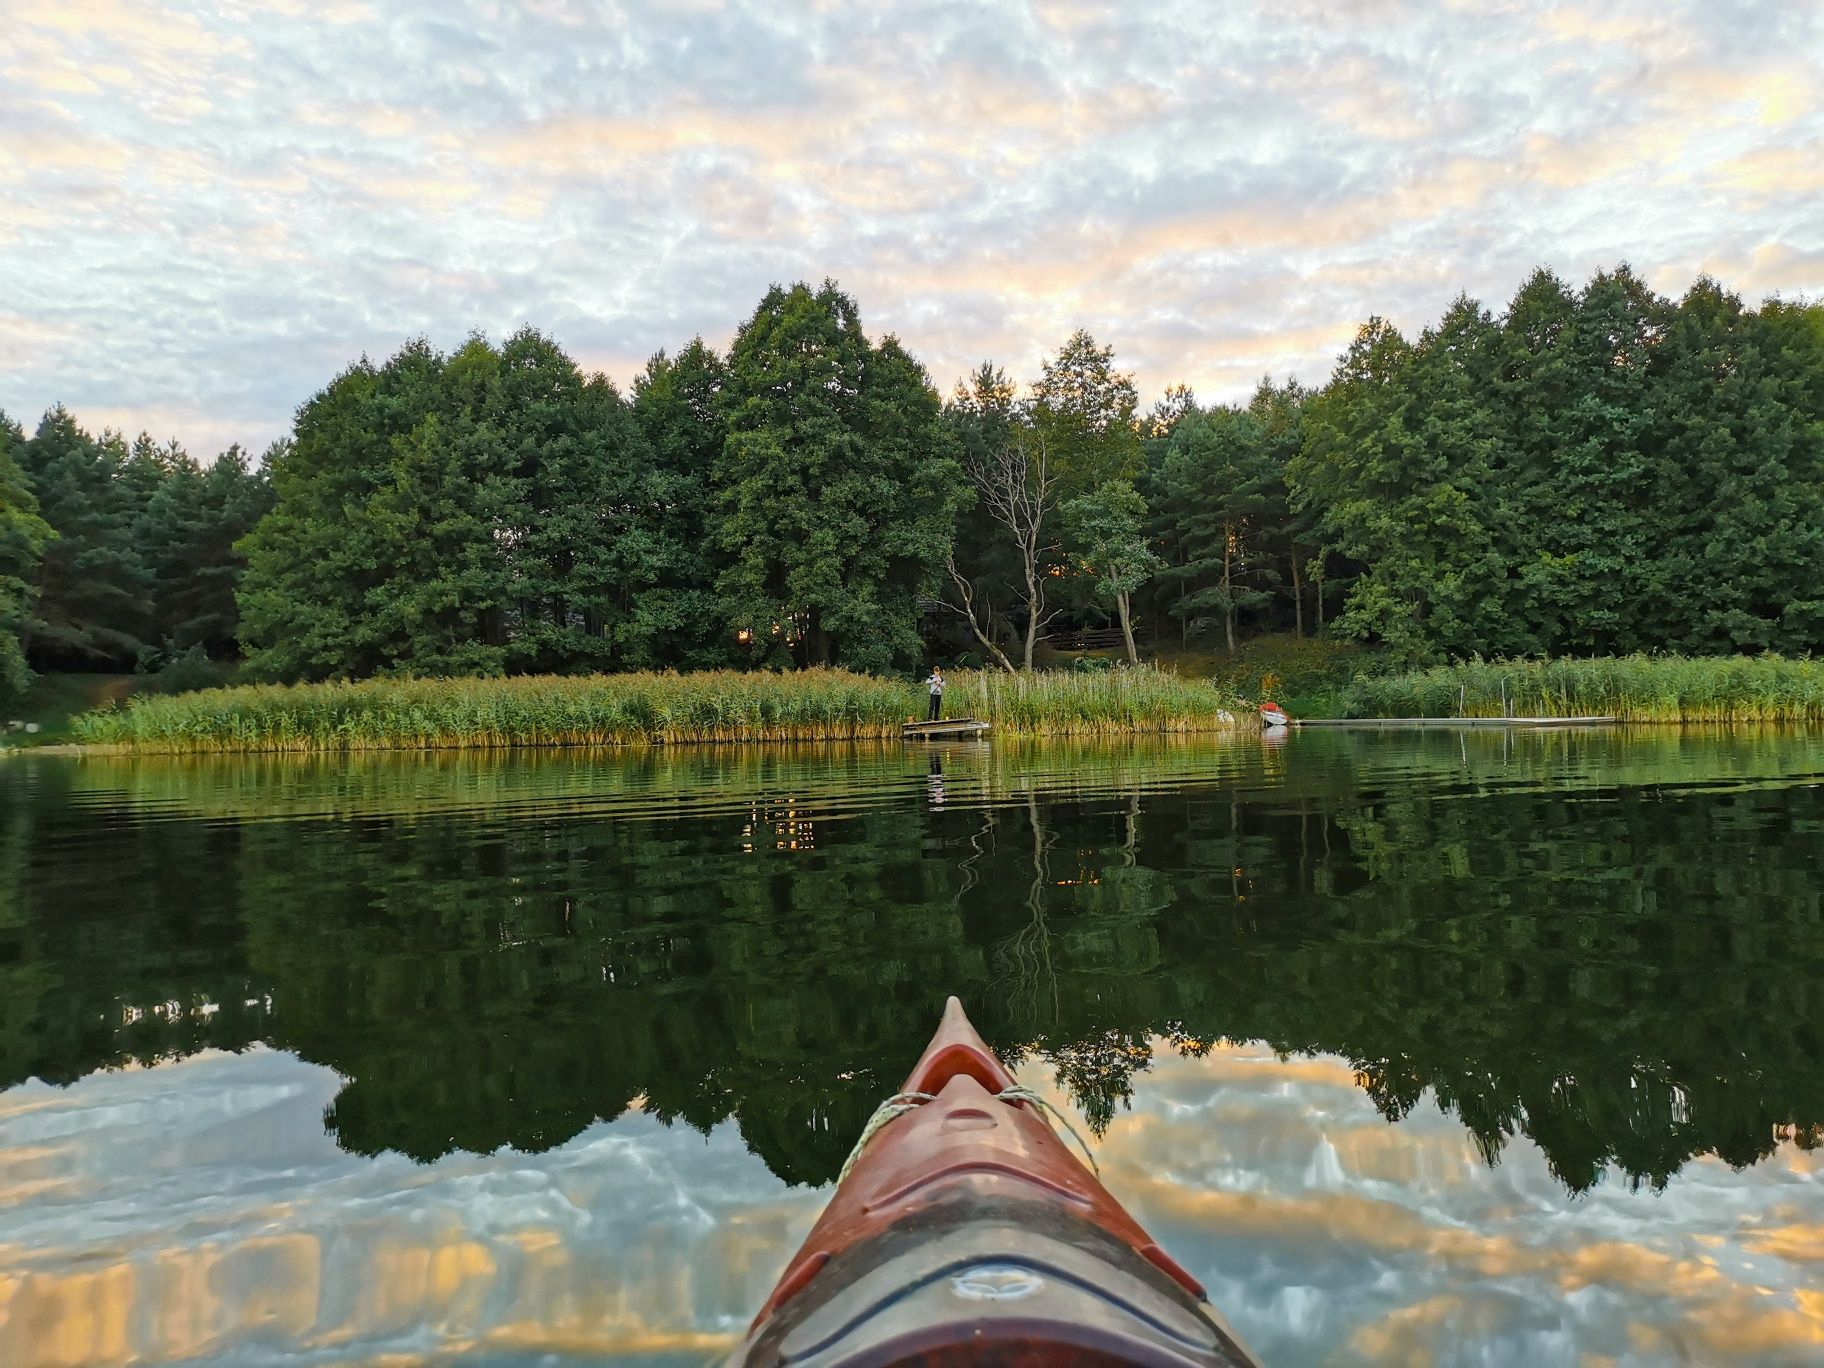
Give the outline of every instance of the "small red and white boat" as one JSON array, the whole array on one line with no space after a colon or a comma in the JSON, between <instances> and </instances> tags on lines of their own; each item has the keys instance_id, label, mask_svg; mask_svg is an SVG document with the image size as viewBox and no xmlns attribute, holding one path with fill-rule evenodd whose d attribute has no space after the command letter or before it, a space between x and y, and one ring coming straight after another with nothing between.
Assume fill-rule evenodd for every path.
<instances>
[{"instance_id":1,"label":"small red and white boat","mask_svg":"<svg viewBox=\"0 0 1824 1368\"><path fill-rule=\"evenodd\" d=\"M1270 728L1287 727L1291 720L1288 714L1277 704L1269 701L1261 704L1259 710L1261 720L1263 727Z\"/></svg>"},{"instance_id":2,"label":"small red and white boat","mask_svg":"<svg viewBox=\"0 0 1824 1368\"><path fill-rule=\"evenodd\" d=\"M1041 1098L1020 1086L986 1046L952 996L937 1032L903 1087L871 1120L827 1207L761 1309L729 1365L805 1365L809 1368L1029 1368L1050 1365L1258 1368L1257 1362L1205 1301L1202 1286L1154 1242L1052 1129Z\"/></svg>"}]
</instances>

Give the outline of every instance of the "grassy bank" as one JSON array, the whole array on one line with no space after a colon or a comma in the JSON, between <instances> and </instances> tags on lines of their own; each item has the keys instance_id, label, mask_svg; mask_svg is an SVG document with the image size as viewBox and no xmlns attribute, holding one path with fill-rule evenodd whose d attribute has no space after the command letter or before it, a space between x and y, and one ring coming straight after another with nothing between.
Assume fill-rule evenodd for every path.
<instances>
[{"instance_id":1,"label":"grassy bank","mask_svg":"<svg viewBox=\"0 0 1824 1368\"><path fill-rule=\"evenodd\" d=\"M309 751L893 738L905 721L925 716L926 691L915 682L823 669L786 674L721 672L495 679L393 679L287 686L246 686L132 700L125 707L100 710L74 719L73 738L86 744L164 752ZM1211 685L1145 667L1088 674L1060 672L1017 677L977 671L950 677L946 714L981 718L1010 733L1061 735L1220 729L1228 697Z\"/></svg>"},{"instance_id":2,"label":"grassy bank","mask_svg":"<svg viewBox=\"0 0 1824 1368\"><path fill-rule=\"evenodd\" d=\"M1669 722L1824 721L1824 661L1764 655L1705 658L1636 655L1623 657L1537 661L1476 661L1406 673L1356 678L1339 696L1339 715L1347 717L1542 716L1613 715L1628 721Z\"/></svg>"}]
</instances>

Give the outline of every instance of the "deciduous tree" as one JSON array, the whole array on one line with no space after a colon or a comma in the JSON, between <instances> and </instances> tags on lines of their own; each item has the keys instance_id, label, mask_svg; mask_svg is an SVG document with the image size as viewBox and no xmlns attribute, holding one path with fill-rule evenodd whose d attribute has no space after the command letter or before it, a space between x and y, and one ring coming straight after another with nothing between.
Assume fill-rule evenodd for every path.
<instances>
[{"instance_id":1,"label":"deciduous tree","mask_svg":"<svg viewBox=\"0 0 1824 1368\"><path fill-rule=\"evenodd\" d=\"M721 397L728 376L725 364L712 348L696 337L673 358L661 350L632 384L632 411L651 453L642 478L641 502L650 520L649 528L632 536L624 556L628 564L628 595L618 641L625 660L652 665L710 666L729 662L735 631L724 619L713 587L721 564L709 537L713 505L712 472L726 439Z\"/></svg>"},{"instance_id":2,"label":"deciduous tree","mask_svg":"<svg viewBox=\"0 0 1824 1368\"><path fill-rule=\"evenodd\" d=\"M891 337L870 348L853 300L828 281L815 290L805 284L772 288L732 342L723 406L728 435L716 467L716 542L729 560L718 581L728 612L757 662L827 663L881 670L917 658L918 597L932 588L948 547L962 493L949 435L941 425L938 399L921 367Z\"/></svg>"},{"instance_id":3,"label":"deciduous tree","mask_svg":"<svg viewBox=\"0 0 1824 1368\"><path fill-rule=\"evenodd\" d=\"M1147 506L1141 496L1127 480L1112 480L1066 504L1061 512L1078 553L1085 559L1088 573L1094 576L1097 591L1115 602L1130 665L1139 663L1132 625L1131 598L1164 564L1148 544L1145 532Z\"/></svg>"},{"instance_id":4,"label":"deciduous tree","mask_svg":"<svg viewBox=\"0 0 1824 1368\"><path fill-rule=\"evenodd\" d=\"M1018 563L1025 620L1022 669L1032 670L1037 642L1051 616L1046 603L1056 540L1055 517L1059 504L1060 481L1052 472L1043 434L1015 429L1007 445L971 457L967 473L982 507L1011 545Z\"/></svg>"}]
</instances>

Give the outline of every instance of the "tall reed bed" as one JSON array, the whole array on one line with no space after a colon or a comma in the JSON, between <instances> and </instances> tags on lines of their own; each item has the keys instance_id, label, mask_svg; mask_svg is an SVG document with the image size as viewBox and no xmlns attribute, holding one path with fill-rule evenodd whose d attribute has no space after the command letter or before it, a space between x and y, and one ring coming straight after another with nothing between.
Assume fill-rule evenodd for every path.
<instances>
[{"instance_id":1,"label":"tall reed bed","mask_svg":"<svg viewBox=\"0 0 1824 1368\"><path fill-rule=\"evenodd\" d=\"M953 676L947 696L951 715L971 715L991 722L999 729L1015 733L1084 736L1130 732L1182 732L1220 730L1232 725L1237 705L1232 694L1205 681L1182 677L1149 665L1097 671L1045 671L1019 674L979 671ZM1256 725L1251 711L1245 720Z\"/></svg>"},{"instance_id":2,"label":"tall reed bed","mask_svg":"<svg viewBox=\"0 0 1824 1368\"><path fill-rule=\"evenodd\" d=\"M462 679L374 679L355 683L249 686L132 699L126 706L84 714L71 724L76 739L87 744L165 752L318 751L524 746L877 739L898 737L902 723L924 716L925 690L915 682L816 668L789 674L722 672ZM1189 731L1223 727L1226 698L1211 686L1147 668L1092 674L956 674L946 695L948 715L973 715L1013 732L1080 735L1132 731Z\"/></svg>"},{"instance_id":3,"label":"tall reed bed","mask_svg":"<svg viewBox=\"0 0 1824 1368\"><path fill-rule=\"evenodd\" d=\"M1472 661L1402 674L1358 678L1342 692L1342 712L1347 717L1541 716L1612 715L1629 721L1665 722L1824 721L1824 662L1768 655L1702 658L1636 654L1623 657L1534 661Z\"/></svg>"}]
</instances>

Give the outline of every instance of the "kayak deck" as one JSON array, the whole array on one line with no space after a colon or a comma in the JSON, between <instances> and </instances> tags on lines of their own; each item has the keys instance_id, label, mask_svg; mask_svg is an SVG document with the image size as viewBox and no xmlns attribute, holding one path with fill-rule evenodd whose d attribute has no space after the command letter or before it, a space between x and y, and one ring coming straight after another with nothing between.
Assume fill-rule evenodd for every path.
<instances>
[{"instance_id":1,"label":"kayak deck","mask_svg":"<svg viewBox=\"0 0 1824 1368\"><path fill-rule=\"evenodd\" d=\"M1020 1087L980 1038L953 997L935 1036L898 1093L871 1122L827 1208L789 1264L730 1364L854 1368L920 1365L1136 1364L1255 1368L1255 1361L1205 1304L1201 1286L1152 1240L1051 1128L1037 1096Z\"/></svg>"}]
</instances>

